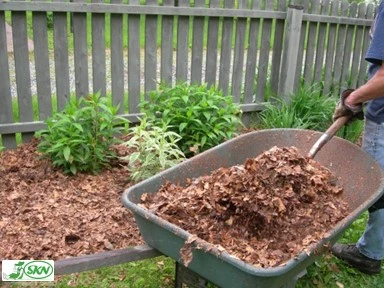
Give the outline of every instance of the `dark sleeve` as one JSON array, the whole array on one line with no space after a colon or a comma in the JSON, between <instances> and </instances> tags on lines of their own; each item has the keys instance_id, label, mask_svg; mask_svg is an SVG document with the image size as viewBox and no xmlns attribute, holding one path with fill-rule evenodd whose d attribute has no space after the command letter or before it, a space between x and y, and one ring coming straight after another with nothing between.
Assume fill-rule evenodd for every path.
<instances>
[{"instance_id":1,"label":"dark sleeve","mask_svg":"<svg viewBox=\"0 0 384 288\"><path fill-rule=\"evenodd\" d=\"M376 64L381 65L382 61L384 61L384 2L381 2L377 12L377 15L372 27L371 32L372 30L372 36L371 43L368 49L365 59L370 62Z\"/></svg>"}]
</instances>

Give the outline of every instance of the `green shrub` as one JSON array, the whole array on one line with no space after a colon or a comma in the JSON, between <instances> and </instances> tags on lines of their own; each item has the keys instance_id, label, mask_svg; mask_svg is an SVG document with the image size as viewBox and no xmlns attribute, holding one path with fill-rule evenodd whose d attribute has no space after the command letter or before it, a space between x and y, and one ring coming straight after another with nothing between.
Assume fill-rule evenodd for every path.
<instances>
[{"instance_id":1,"label":"green shrub","mask_svg":"<svg viewBox=\"0 0 384 288\"><path fill-rule=\"evenodd\" d=\"M134 149L134 152L122 158L123 161L129 162L127 168L131 175L132 180L136 182L146 179L158 173L179 163L185 159L184 155L177 145L177 143L182 138L176 133L168 130L168 128L165 124L160 127L154 125L145 118L141 120L140 125L130 128L129 131L130 140L124 143L123 144L130 148Z\"/></svg>"},{"instance_id":2,"label":"green shrub","mask_svg":"<svg viewBox=\"0 0 384 288\"><path fill-rule=\"evenodd\" d=\"M323 96L318 87L314 86L315 87L303 87L297 94L293 95L290 103L287 103L281 99L274 98L272 99L273 104L270 103L266 104L266 109L259 114L261 115L262 128L290 128L309 129L321 131L325 131L332 123L332 116L337 99L329 96Z\"/></svg>"},{"instance_id":3,"label":"green shrub","mask_svg":"<svg viewBox=\"0 0 384 288\"><path fill-rule=\"evenodd\" d=\"M174 132L180 135L181 139L178 143L178 145L184 153L188 157L222 143L224 140L232 138L241 125L241 121L240 116L241 112L239 106L233 102L232 97L228 96L223 96L222 92L213 87L209 88L205 85L189 85L185 83L172 87L168 87L164 85L160 85L159 89L149 93L149 100L142 103L143 111L157 126L161 127L163 122Z\"/></svg>"},{"instance_id":4,"label":"green shrub","mask_svg":"<svg viewBox=\"0 0 384 288\"><path fill-rule=\"evenodd\" d=\"M43 156L50 158L54 166L62 168L65 174L75 174L78 172L84 172L97 173L109 163L110 159L116 156L110 149L111 145L118 142L116 136L123 128L128 121L121 117L117 116L118 109L109 104L109 99L96 94L88 97L70 101L63 112L57 113L52 117L46 120L47 129L36 133L40 140L38 150L43 153Z\"/></svg>"}]
</instances>

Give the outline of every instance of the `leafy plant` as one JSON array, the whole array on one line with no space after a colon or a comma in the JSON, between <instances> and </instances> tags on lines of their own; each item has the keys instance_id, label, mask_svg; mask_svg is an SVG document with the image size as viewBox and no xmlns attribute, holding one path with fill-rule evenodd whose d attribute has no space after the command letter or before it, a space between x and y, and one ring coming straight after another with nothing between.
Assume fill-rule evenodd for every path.
<instances>
[{"instance_id":1,"label":"leafy plant","mask_svg":"<svg viewBox=\"0 0 384 288\"><path fill-rule=\"evenodd\" d=\"M273 103L266 103L266 109L260 114L261 118L262 128L290 128L309 129L323 131L327 129L332 122L332 116L336 103L336 99L329 96L323 96L320 89L315 86L310 87L302 87L297 94L293 95L291 102L287 103L283 99L275 98L271 99Z\"/></svg>"},{"instance_id":2,"label":"leafy plant","mask_svg":"<svg viewBox=\"0 0 384 288\"><path fill-rule=\"evenodd\" d=\"M52 117L46 120L47 129L36 133L40 140L38 150L43 153L43 156L50 158L54 166L62 168L65 174L75 174L80 171L84 172L97 173L108 164L110 159L115 157L114 152L110 150L111 145L118 142L117 135L128 121L121 117L117 116L118 108L109 104L108 98L96 94L88 97L70 101L63 112L57 113Z\"/></svg>"},{"instance_id":3,"label":"leafy plant","mask_svg":"<svg viewBox=\"0 0 384 288\"><path fill-rule=\"evenodd\" d=\"M156 126L145 118L144 118L138 126L131 127L129 133L130 139L123 144L130 148L134 149L134 152L122 158L122 160L129 162L127 168L130 171L132 180L136 182L146 179L158 173L179 163L185 159L184 155L177 145L177 142L181 140L181 136L174 132L168 130L168 127L164 123L161 127Z\"/></svg>"},{"instance_id":4,"label":"leafy plant","mask_svg":"<svg viewBox=\"0 0 384 288\"><path fill-rule=\"evenodd\" d=\"M142 103L143 110L156 126L162 127L164 121L170 130L180 135L182 139L177 143L186 156L191 156L195 153L201 152L219 144L225 140L233 137L241 124L240 116L241 112L239 106L233 102L232 97L223 95L221 91L213 87L209 88L205 85L190 85L183 83L170 88L164 85L160 85L159 89L149 93L149 100Z\"/></svg>"}]
</instances>

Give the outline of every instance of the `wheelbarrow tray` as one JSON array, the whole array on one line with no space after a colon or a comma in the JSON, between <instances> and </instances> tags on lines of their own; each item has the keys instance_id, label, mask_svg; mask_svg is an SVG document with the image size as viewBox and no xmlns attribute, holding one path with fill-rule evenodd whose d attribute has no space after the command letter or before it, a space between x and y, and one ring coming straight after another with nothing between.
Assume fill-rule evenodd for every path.
<instances>
[{"instance_id":1,"label":"wheelbarrow tray","mask_svg":"<svg viewBox=\"0 0 384 288\"><path fill-rule=\"evenodd\" d=\"M343 196L350 208L349 215L327 232L325 238L315 245L309 247L309 251L303 251L298 255L281 266L268 268L259 268L237 259L226 252L221 253L208 245L202 249L193 249L193 257L188 268L220 287L280 287L289 282L314 261L324 252L324 247L336 241L342 233L357 217L380 197L384 187L382 170L378 164L367 154L356 145L335 136L315 157L318 162L332 171L338 179L338 184L342 186L344 190ZM228 167L244 163L247 158L253 158L274 146L282 147L296 146L302 154L306 155L313 144L322 134L311 130L287 129L272 129L253 132L245 134L221 144L129 188L122 194L122 201L125 206L132 211L143 239L152 247L181 263L180 250L191 234L177 226L157 216L152 212L139 206L140 198L143 193L156 193L162 185L168 181L185 186L187 178L197 178L221 167Z\"/></svg>"}]
</instances>

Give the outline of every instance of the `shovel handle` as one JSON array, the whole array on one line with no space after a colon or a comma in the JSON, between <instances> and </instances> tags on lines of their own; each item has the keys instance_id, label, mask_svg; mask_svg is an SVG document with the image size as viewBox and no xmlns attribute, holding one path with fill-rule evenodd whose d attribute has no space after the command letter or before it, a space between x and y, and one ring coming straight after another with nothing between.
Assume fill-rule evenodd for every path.
<instances>
[{"instance_id":1,"label":"shovel handle","mask_svg":"<svg viewBox=\"0 0 384 288\"><path fill-rule=\"evenodd\" d=\"M350 120L351 116L347 115L349 116L344 116L340 117L333 122L333 123L323 134L316 142L312 147L309 152L307 156L308 157L313 159L320 149L335 135L338 130L342 127Z\"/></svg>"}]
</instances>

